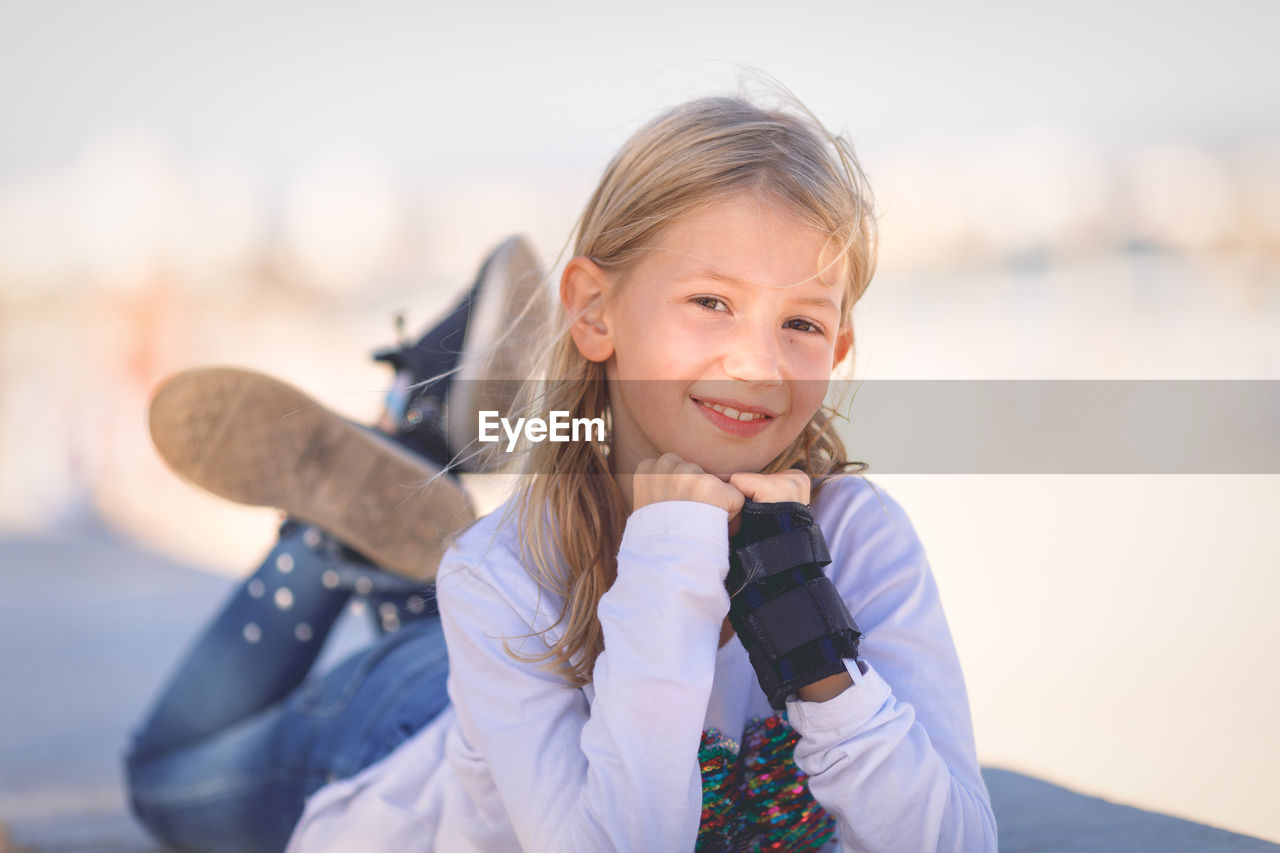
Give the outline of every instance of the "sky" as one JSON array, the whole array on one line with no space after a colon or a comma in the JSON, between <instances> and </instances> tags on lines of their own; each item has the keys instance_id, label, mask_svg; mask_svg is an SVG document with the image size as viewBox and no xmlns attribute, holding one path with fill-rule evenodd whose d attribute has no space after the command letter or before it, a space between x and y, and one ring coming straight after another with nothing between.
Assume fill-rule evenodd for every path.
<instances>
[{"instance_id":1,"label":"sky","mask_svg":"<svg viewBox=\"0 0 1280 853\"><path fill-rule=\"evenodd\" d=\"M286 174L298 160L334 148L364 151L407 170L493 163L513 167L604 159L641 122L666 104L731 87L743 65L762 68L788 86L828 124L848 129L863 150L923 139L991 134L1027 126L1059 128L1115 144L1176 138L1214 143L1280 135L1280 65L1273 39L1280 26L1280 4L1264 0L1218 2L1014 2L949 3L815 2L604 3L586 2L440 4L427 2L260 2L178 3L159 1L4 3L0 7L0 176L67 160L104 133L143 129L188 155L230 158L265 176Z\"/></svg>"}]
</instances>

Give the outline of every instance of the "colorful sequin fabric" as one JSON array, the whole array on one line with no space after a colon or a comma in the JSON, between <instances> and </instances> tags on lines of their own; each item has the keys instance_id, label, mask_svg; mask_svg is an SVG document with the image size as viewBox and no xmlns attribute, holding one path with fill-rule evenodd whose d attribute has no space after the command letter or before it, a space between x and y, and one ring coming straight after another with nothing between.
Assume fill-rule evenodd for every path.
<instances>
[{"instance_id":1,"label":"colorful sequin fabric","mask_svg":"<svg viewBox=\"0 0 1280 853\"><path fill-rule=\"evenodd\" d=\"M704 730L699 754L703 792L703 808L696 849L700 853L754 853L758 851L816 851L834 839L836 821L810 794L806 775L795 766L793 752L800 735L779 715L766 718L754 718L746 724L741 747L715 728Z\"/></svg>"}]
</instances>

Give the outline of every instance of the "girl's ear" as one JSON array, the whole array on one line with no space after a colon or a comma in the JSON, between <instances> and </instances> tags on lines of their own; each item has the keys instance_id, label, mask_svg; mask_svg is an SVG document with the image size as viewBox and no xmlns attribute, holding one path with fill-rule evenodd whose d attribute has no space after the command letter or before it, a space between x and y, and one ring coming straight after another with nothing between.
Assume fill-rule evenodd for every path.
<instances>
[{"instance_id":1,"label":"girl's ear","mask_svg":"<svg viewBox=\"0 0 1280 853\"><path fill-rule=\"evenodd\" d=\"M589 258L579 255L570 260L565 267L560 284L560 295L567 317L571 319L570 332L579 351L588 361L603 362L613 355L614 349L611 332L604 307L613 283L610 275Z\"/></svg>"},{"instance_id":2,"label":"girl's ear","mask_svg":"<svg viewBox=\"0 0 1280 853\"><path fill-rule=\"evenodd\" d=\"M847 356L851 348L853 340L853 330L851 326L846 325L842 325L837 335L835 346L833 362L833 369L841 363Z\"/></svg>"}]
</instances>

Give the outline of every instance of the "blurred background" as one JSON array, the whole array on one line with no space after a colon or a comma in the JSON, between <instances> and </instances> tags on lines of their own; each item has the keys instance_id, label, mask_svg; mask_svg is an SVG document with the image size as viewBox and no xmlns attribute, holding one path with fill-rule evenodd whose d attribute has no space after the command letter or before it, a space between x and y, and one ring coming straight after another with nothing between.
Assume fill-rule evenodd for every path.
<instances>
[{"instance_id":1,"label":"blurred background","mask_svg":"<svg viewBox=\"0 0 1280 853\"><path fill-rule=\"evenodd\" d=\"M736 90L747 66L765 70L791 89L831 128L849 132L878 199L882 234L880 271L856 313L856 375L870 379L1280 379L1280 7L1270 2L893 3L841 2L596 4L260 3L60 2L0 5L0 575L17 578L32 542L106 532L173 563L224 578L245 575L271 543L277 515L212 499L177 480L153 454L144 424L148 394L162 377L193 364L234 363L278 374L349 417L373 420L390 377L367 354L393 341L397 311L413 333L453 303L490 247L510 233L528 234L554 270L579 209L613 150L655 111L693 96ZM1095 795L1280 842L1280 686L1277 682L1280 476L878 477L873 457L870 475L906 506L929 553L969 682L980 759ZM0 805L52 814L83 801L42 795L29 753L22 770L0 757ZM0 654L0 691L19 696L18 723L41 719L41 689L23 679L54 677L21 664L14 620ZM106 601L119 623L150 619L146 610ZM76 653L81 665L117 654L103 646Z\"/></svg>"}]
</instances>

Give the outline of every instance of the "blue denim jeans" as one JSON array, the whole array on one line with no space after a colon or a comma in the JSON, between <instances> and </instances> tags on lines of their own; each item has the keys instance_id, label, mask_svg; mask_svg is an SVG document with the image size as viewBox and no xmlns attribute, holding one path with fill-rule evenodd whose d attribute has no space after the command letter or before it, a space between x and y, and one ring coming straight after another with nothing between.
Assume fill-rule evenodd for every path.
<instances>
[{"instance_id":1,"label":"blue denim jeans","mask_svg":"<svg viewBox=\"0 0 1280 853\"><path fill-rule=\"evenodd\" d=\"M306 678L326 634L352 594L348 584L335 581L339 569L350 579L351 571L332 550L314 546L317 532L287 524L263 566L234 592L227 604L195 643L142 726L136 731L125 759L131 804L136 815L159 840L171 846L206 851L278 851L283 849L310 794L330 781L351 776L383 757L436 716L446 704L447 655L437 611L420 597L399 627L318 677ZM361 587L368 589L369 575L358 574Z\"/></svg>"}]
</instances>

